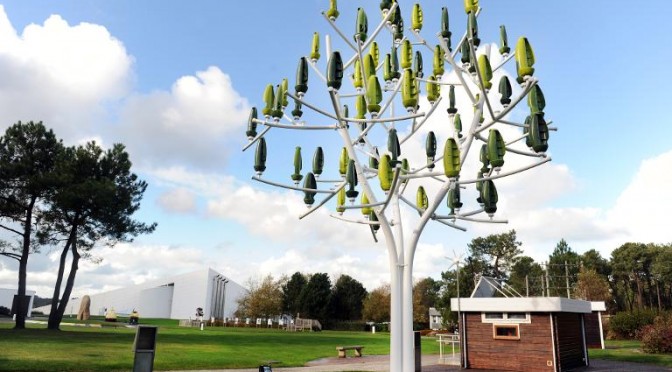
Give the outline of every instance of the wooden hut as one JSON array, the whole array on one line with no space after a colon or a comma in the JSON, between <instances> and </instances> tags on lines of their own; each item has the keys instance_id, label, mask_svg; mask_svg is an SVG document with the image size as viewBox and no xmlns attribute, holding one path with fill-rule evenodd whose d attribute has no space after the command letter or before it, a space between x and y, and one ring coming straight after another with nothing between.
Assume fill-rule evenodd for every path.
<instances>
[{"instance_id":1,"label":"wooden hut","mask_svg":"<svg viewBox=\"0 0 672 372\"><path fill-rule=\"evenodd\" d=\"M587 348L599 348L604 349L604 335L602 323L602 312L606 311L606 307L605 302L601 301L591 301L591 313L584 315Z\"/></svg>"},{"instance_id":2,"label":"wooden hut","mask_svg":"<svg viewBox=\"0 0 672 372\"><path fill-rule=\"evenodd\" d=\"M558 372L589 365L585 327L585 316L592 313L591 303L587 301L555 297L471 297L473 298L451 298L451 310L460 312L461 362L463 368L507 370L514 371L548 371Z\"/></svg>"}]
</instances>

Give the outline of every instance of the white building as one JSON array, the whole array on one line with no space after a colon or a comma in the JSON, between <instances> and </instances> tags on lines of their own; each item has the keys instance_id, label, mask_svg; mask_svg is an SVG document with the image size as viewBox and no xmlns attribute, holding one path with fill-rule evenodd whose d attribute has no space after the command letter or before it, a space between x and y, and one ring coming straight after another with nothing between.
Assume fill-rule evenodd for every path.
<instances>
[{"instance_id":1,"label":"white building","mask_svg":"<svg viewBox=\"0 0 672 372\"><path fill-rule=\"evenodd\" d=\"M18 292L18 289L6 289L0 288L0 306L2 306L12 310L12 306L14 297ZM29 297L28 311L27 316L31 318L32 314L34 297L36 292L34 291L26 290L26 296Z\"/></svg>"},{"instance_id":2,"label":"white building","mask_svg":"<svg viewBox=\"0 0 672 372\"><path fill-rule=\"evenodd\" d=\"M196 315L196 309L200 307L203 311L205 320L211 317L222 319L226 317L231 318L238 305L237 300L247 293L246 289L223 275L211 269L205 269L193 272L162 279L148 281L140 284L98 294L89 295L91 301L90 310L91 315L104 315L107 308L112 308L119 314L130 314L135 308L141 316L147 318L193 319ZM66 311L66 315L72 313L76 315L79 309L81 300L77 298L69 301ZM49 307L38 308L45 313L49 313Z\"/></svg>"}]
</instances>

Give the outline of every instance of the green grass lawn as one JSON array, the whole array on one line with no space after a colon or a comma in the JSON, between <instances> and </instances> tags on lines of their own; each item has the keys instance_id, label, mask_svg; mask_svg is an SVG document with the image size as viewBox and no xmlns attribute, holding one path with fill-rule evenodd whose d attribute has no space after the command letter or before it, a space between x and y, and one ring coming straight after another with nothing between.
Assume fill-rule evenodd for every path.
<instances>
[{"instance_id":1,"label":"green grass lawn","mask_svg":"<svg viewBox=\"0 0 672 372\"><path fill-rule=\"evenodd\" d=\"M634 340L606 340L606 349L589 349L589 356L591 358L632 362L652 364L669 367L672 367L672 354L647 354L642 351L641 346L641 342Z\"/></svg>"},{"instance_id":2,"label":"green grass lawn","mask_svg":"<svg viewBox=\"0 0 672 372\"><path fill-rule=\"evenodd\" d=\"M337 332L333 331L313 332L290 332L274 329L236 328L206 328L203 332L196 328L181 328L174 325L175 321L142 319L143 324L159 325L155 363L155 370L242 368L255 367L268 360L281 361L280 366L300 366L311 360L338 356L335 347L339 345L364 345L364 355L389 354L389 333ZM44 325L28 324L29 328L22 331L11 330L13 323L0 323L0 368L4 371L38 371L51 370L74 371L127 371L132 369L133 359L132 345L136 330L123 327L78 327L62 325L61 331L47 331ZM438 345L432 336L422 339L422 354L438 354Z\"/></svg>"}]
</instances>

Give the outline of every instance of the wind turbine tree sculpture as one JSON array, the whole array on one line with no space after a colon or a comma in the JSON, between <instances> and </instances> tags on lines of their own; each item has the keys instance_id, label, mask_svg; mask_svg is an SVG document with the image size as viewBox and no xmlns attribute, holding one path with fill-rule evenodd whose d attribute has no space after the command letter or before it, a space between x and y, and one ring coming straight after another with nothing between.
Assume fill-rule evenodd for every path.
<instances>
[{"instance_id":1,"label":"wind turbine tree sculpture","mask_svg":"<svg viewBox=\"0 0 672 372\"><path fill-rule=\"evenodd\" d=\"M314 32L310 54L299 58L294 89L290 90L287 78L276 85L269 84L263 94L264 108L251 110L246 133L249 141L244 150L256 145L253 180L303 193L308 210L298 218L304 218L322 207L335 209L332 217L351 223L368 225L375 239L382 233L389 259L391 294L390 371L414 371L412 295L413 261L420 237L429 221L435 221L459 230L466 230L459 222L501 223L506 221L493 219L499 199L494 181L533 168L551 160L547 155L549 126L544 118L544 96L533 73L535 60L531 45L525 37L520 37L512 54L504 26L500 27L500 63L494 67L490 62L491 46L480 46L477 19L482 10L477 0L464 0L468 30L452 45L447 7L431 14L441 22L433 47L421 34L426 14L418 3L411 7L411 28L405 28L400 5L397 1L380 1L382 18L370 33L366 10L358 7L354 33L350 37L336 24L340 14L336 0L330 0L330 8L322 14L344 49L332 51L332 38L325 36L326 65L321 57L320 34ZM325 180L325 152L321 146L314 151L311 171L303 173L302 148L295 148L292 182L275 182L262 177L266 169L267 147L266 138L272 128L285 130L337 132L343 142L337 165L339 175ZM425 151L421 158L404 150L423 133L420 129L431 116L446 123L446 135L429 131L424 139ZM506 74L501 74L497 87L493 90L493 74L515 57L517 78L513 85ZM530 113L523 124L507 120L507 114L526 98ZM504 162L506 153L528 159L517 169L505 169ZM473 209L463 208L463 190L476 186ZM456 103L456 90L469 101L466 110ZM404 226L403 212L418 216L411 226ZM432 60L431 75L425 77L423 60ZM473 174L466 176L469 160L474 158ZM305 120L303 109L322 122ZM510 132L514 128L514 135L507 143L501 131ZM447 98L447 113L435 109ZM364 214L360 218L345 212L354 209ZM405 108L401 114L395 114L395 104ZM391 44L384 53L383 42ZM467 159L474 145L476 153ZM423 51L433 58L423 59ZM351 80L352 88L343 81ZM470 124L463 129L462 121Z\"/></svg>"}]
</instances>

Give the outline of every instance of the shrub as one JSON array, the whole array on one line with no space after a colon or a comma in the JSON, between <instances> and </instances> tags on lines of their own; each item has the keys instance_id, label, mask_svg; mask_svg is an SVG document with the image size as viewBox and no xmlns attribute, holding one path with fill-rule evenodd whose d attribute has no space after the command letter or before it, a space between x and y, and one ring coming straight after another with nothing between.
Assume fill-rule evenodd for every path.
<instances>
[{"instance_id":1,"label":"shrub","mask_svg":"<svg viewBox=\"0 0 672 372\"><path fill-rule=\"evenodd\" d=\"M658 317L653 325L646 326L641 333L642 345L643 351L647 353L672 353L672 322L670 316L665 316L663 317Z\"/></svg>"},{"instance_id":2,"label":"shrub","mask_svg":"<svg viewBox=\"0 0 672 372\"><path fill-rule=\"evenodd\" d=\"M0 306L0 315L5 316L10 316L10 309L6 307L2 306Z\"/></svg>"},{"instance_id":3,"label":"shrub","mask_svg":"<svg viewBox=\"0 0 672 372\"><path fill-rule=\"evenodd\" d=\"M651 310L642 310L644 311L630 312L619 312L610 319L609 324L609 338L616 339L641 339L641 332L645 327L654 323L655 316L655 312Z\"/></svg>"}]
</instances>

